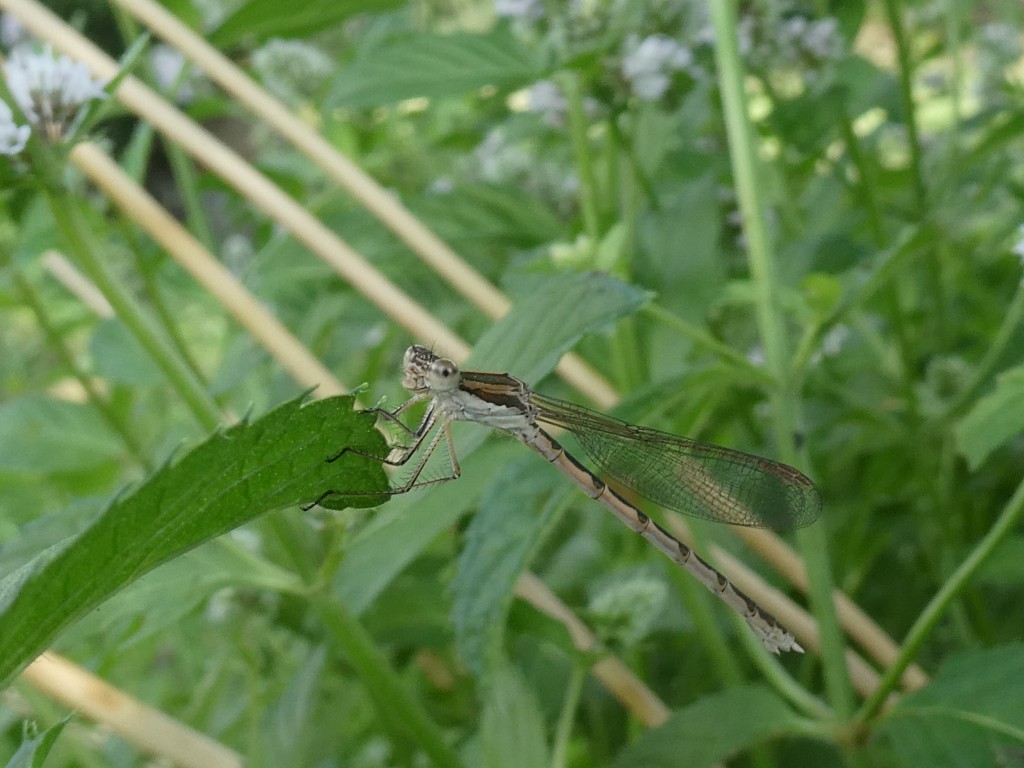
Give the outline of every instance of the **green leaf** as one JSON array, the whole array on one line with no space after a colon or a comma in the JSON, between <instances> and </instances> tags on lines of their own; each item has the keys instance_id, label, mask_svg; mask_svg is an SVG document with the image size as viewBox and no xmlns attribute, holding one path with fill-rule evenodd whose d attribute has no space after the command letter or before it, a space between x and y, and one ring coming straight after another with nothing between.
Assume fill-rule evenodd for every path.
<instances>
[{"instance_id":1,"label":"green leaf","mask_svg":"<svg viewBox=\"0 0 1024 768\"><path fill-rule=\"evenodd\" d=\"M1024 366L1019 366L1002 373L997 377L995 389L989 394L979 399L972 408L956 425L954 432L959 452L966 457L971 470L977 469L994 450L1024 430Z\"/></svg>"},{"instance_id":2,"label":"green leaf","mask_svg":"<svg viewBox=\"0 0 1024 768\"><path fill-rule=\"evenodd\" d=\"M340 73L327 100L327 108L345 107L357 108L378 106L417 97L436 98L457 95L489 86L505 90L518 88L538 80L541 70L538 52L525 47L504 25L486 34L458 33L447 35L428 33L412 34L370 51L347 67Z\"/></svg>"},{"instance_id":3,"label":"green leaf","mask_svg":"<svg viewBox=\"0 0 1024 768\"><path fill-rule=\"evenodd\" d=\"M480 735L482 755L482 764L491 768L533 768L549 765L549 758L545 735L544 719L536 698L521 676L508 666L499 670L490 685L482 716Z\"/></svg>"},{"instance_id":4,"label":"green leaf","mask_svg":"<svg viewBox=\"0 0 1024 768\"><path fill-rule=\"evenodd\" d=\"M145 575L105 602L102 611L93 611L82 618L75 627L78 635L112 633L113 628L120 628L120 636L129 636L136 643L145 638L160 634L189 615L219 590L233 586L248 589L265 589L281 593L298 594L305 588L296 575L252 553L228 537L221 537L180 556ZM160 611L152 611L152 606L162 606Z\"/></svg>"},{"instance_id":5,"label":"green leaf","mask_svg":"<svg viewBox=\"0 0 1024 768\"><path fill-rule=\"evenodd\" d=\"M370 11L384 11L399 5L399 0L313 0L296 4L282 3L275 0L250 0L240 4L237 10L225 19L209 37L211 43L220 48L230 48L244 41L248 44L257 44L274 37L304 37L336 25L354 15Z\"/></svg>"},{"instance_id":6,"label":"green leaf","mask_svg":"<svg viewBox=\"0 0 1024 768\"><path fill-rule=\"evenodd\" d=\"M56 472L96 472L101 465L114 461L123 449L122 444L112 435L98 415L91 407L54 399L41 395L30 395L12 401L0 407L0 469L16 472L44 475Z\"/></svg>"},{"instance_id":7,"label":"green leaf","mask_svg":"<svg viewBox=\"0 0 1024 768\"><path fill-rule=\"evenodd\" d=\"M521 298L517 299L508 313L492 325L477 342L470 357L470 365L480 370L506 370L531 384L541 379L551 371L563 354L573 347L581 337L639 309L650 297L651 293L598 272L579 274L543 275Z\"/></svg>"},{"instance_id":8,"label":"green leaf","mask_svg":"<svg viewBox=\"0 0 1024 768\"><path fill-rule=\"evenodd\" d=\"M660 209L646 212L639 222L638 232L645 264L662 291L662 303L689 320L704 322L709 307L720 298L725 279L725 266L721 257L719 203L716 196L717 174L708 173L679 190L663 193Z\"/></svg>"},{"instance_id":9,"label":"green leaf","mask_svg":"<svg viewBox=\"0 0 1024 768\"><path fill-rule=\"evenodd\" d=\"M472 244L484 241L499 241L506 245L522 248L533 248L562 236L564 229L562 224L549 207L521 190L486 184L461 184L449 193L424 195L410 202L410 208L435 228L440 236L447 242Z\"/></svg>"},{"instance_id":10,"label":"green leaf","mask_svg":"<svg viewBox=\"0 0 1024 768\"><path fill-rule=\"evenodd\" d=\"M645 768L674 768L685 765L689 768L708 766L724 760L751 746L785 735L803 735L807 729L803 722L778 696L762 686L744 686L728 689L718 694L706 697L675 713L661 726L646 732L617 755L614 765L618 768L641 766Z\"/></svg>"},{"instance_id":11,"label":"green leaf","mask_svg":"<svg viewBox=\"0 0 1024 768\"><path fill-rule=\"evenodd\" d=\"M159 368L134 335L130 333L122 322L116 318L110 318L99 323L92 336L89 347L97 375L110 381L133 386L153 386L163 383L166 379Z\"/></svg>"},{"instance_id":12,"label":"green leaf","mask_svg":"<svg viewBox=\"0 0 1024 768\"><path fill-rule=\"evenodd\" d=\"M979 568L976 578L982 584L1003 587L1017 587L1024 583L1024 535L1009 535L1000 542Z\"/></svg>"},{"instance_id":13,"label":"green leaf","mask_svg":"<svg viewBox=\"0 0 1024 768\"><path fill-rule=\"evenodd\" d=\"M64 728L70 720L73 715L66 715L63 719L36 735L22 742L18 749L7 764L5 768L42 768L50 752Z\"/></svg>"},{"instance_id":14,"label":"green leaf","mask_svg":"<svg viewBox=\"0 0 1024 768\"><path fill-rule=\"evenodd\" d=\"M452 583L454 598L452 613L456 642L461 657L471 671L479 675L501 658L500 649L506 619L512 600L515 583L539 547L545 532L551 528L560 495L546 505L539 515L535 511L561 480L539 457L526 456L521 460L507 466L481 501L480 509L467 529L466 545L459 560L457 573Z\"/></svg>"},{"instance_id":15,"label":"green leaf","mask_svg":"<svg viewBox=\"0 0 1024 768\"><path fill-rule=\"evenodd\" d=\"M311 651L299 667L286 688L263 715L260 729L261 745L261 758L265 765L292 765L311 762L308 756L311 750L311 743L316 741L317 736L314 730L306 726L315 719L317 704L322 702L324 673L327 657L327 648L319 645Z\"/></svg>"},{"instance_id":16,"label":"green leaf","mask_svg":"<svg viewBox=\"0 0 1024 768\"><path fill-rule=\"evenodd\" d=\"M379 502L380 496L366 495L388 487L381 464L351 453L331 463L325 460L347 445L375 456L387 450L370 414L353 412L351 397L336 397L302 406L297 398L260 419L216 433L173 465L164 466L138 487L114 500L93 522L78 535L55 546L0 582L0 683L6 683L18 669L45 649L60 631L113 594L162 563L269 510L316 500L324 490L345 489L362 493L351 498L352 504L365 505Z\"/></svg>"},{"instance_id":17,"label":"green leaf","mask_svg":"<svg viewBox=\"0 0 1024 768\"><path fill-rule=\"evenodd\" d=\"M1001 754L1009 749L1019 751L1024 743L1024 710L1020 693L1024 690L1024 644L1015 643L1003 647L963 653L950 658L927 687L905 697L889 712L876 732L876 738L884 742L909 766L940 765L997 765Z\"/></svg>"}]
</instances>

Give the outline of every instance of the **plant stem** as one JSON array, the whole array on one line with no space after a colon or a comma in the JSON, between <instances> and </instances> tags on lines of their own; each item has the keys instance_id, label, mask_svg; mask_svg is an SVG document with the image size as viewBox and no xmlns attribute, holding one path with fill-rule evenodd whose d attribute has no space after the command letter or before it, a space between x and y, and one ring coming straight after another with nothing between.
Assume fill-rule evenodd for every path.
<instances>
[{"instance_id":1,"label":"plant stem","mask_svg":"<svg viewBox=\"0 0 1024 768\"><path fill-rule=\"evenodd\" d=\"M570 678L568 682L554 737L551 765L554 768L566 768L568 756L568 748L573 726L588 668L578 660L574 661Z\"/></svg>"},{"instance_id":2,"label":"plant stem","mask_svg":"<svg viewBox=\"0 0 1024 768\"><path fill-rule=\"evenodd\" d=\"M4 253L0 257L0 262L5 262L11 266L12 278L26 305L33 311L51 346L55 350L67 369L81 385L88 396L90 401L115 434L119 436L133 459L139 463L146 472L152 471L153 466L149 460L143 447L136 439L128 423L124 421L101 393L90 378L77 364L63 337L50 319L45 304L32 285L19 270L12 265L8 254Z\"/></svg>"},{"instance_id":3,"label":"plant stem","mask_svg":"<svg viewBox=\"0 0 1024 768\"><path fill-rule=\"evenodd\" d=\"M181 358L166 337L133 298L109 267L91 230L87 225L77 197L54 185L59 176L45 149L32 152L34 164L46 180L46 195L54 218L71 254L101 291L114 309L120 319L148 353L186 404L198 423L207 431L215 429L222 420L216 404L185 362Z\"/></svg>"},{"instance_id":4,"label":"plant stem","mask_svg":"<svg viewBox=\"0 0 1024 768\"><path fill-rule=\"evenodd\" d=\"M395 735L412 741L422 749L435 765L450 768L461 768L462 762L446 742L440 729L429 717L419 704L410 696L385 657L376 646L372 637L356 618L350 613L336 596L313 594L311 604L333 640L355 668L368 693L374 701L382 722Z\"/></svg>"},{"instance_id":5,"label":"plant stem","mask_svg":"<svg viewBox=\"0 0 1024 768\"><path fill-rule=\"evenodd\" d=\"M597 248L601 237L597 201L597 184L587 132L587 120L580 91L577 74L563 71L557 78L557 83L562 90L568 105L568 126L575 162L580 184L580 204L585 231L593 248Z\"/></svg>"},{"instance_id":6,"label":"plant stem","mask_svg":"<svg viewBox=\"0 0 1024 768\"><path fill-rule=\"evenodd\" d=\"M715 338L705 330L668 311L655 302L647 302L640 311L675 329L723 361L739 368L754 381L766 385L771 385L773 380L770 374L731 347Z\"/></svg>"},{"instance_id":7,"label":"plant stem","mask_svg":"<svg viewBox=\"0 0 1024 768\"><path fill-rule=\"evenodd\" d=\"M988 347L981 361L974 369L970 380L947 410L946 419L953 419L971 401L977 391L988 378L1005 349L1024 319L1024 280L1018 286L1015 294L1005 313L999 328Z\"/></svg>"},{"instance_id":8,"label":"plant stem","mask_svg":"<svg viewBox=\"0 0 1024 768\"><path fill-rule=\"evenodd\" d=\"M709 4L715 32L715 52L732 164L749 250L750 271L756 290L756 313L768 369L777 382L770 395L775 415L775 437L781 459L796 464L797 452L794 436L799 434L800 410L796 392L797 384L790 368L784 322L777 299L779 275L768 236L765 218L767 206L763 193L755 147L744 91L744 73L738 50L735 2L724 1ZM853 712L853 696L844 658L844 646L832 599L833 586L824 525L815 525L798 532L797 538L808 572L811 602L819 625L825 681L831 707L839 720L845 722Z\"/></svg>"},{"instance_id":9,"label":"plant stem","mask_svg":"<svg viewBox=\"0 0 1024 768\"><path fill-rule=\"evenodd\" d=\"M1024 511L1024 482L1020 483L1008 503L993 526L932 598L909 630L897 658L885 672L878 687L872 695L862 706L855 719L862 723L875 715L881 708L890 692L896 687L903 672L909 665L954 598L963 590L969 580L995 548L1013 529Z\"/></svg>"}]
</instances>

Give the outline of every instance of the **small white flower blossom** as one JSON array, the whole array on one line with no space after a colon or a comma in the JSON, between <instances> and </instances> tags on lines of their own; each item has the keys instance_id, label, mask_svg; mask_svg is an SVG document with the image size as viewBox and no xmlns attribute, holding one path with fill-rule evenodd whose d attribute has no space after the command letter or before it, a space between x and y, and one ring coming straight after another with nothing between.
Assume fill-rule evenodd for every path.
<instances>
[{"instance_id":1,"label":"small white flower blossom","mask_svg":"<svg viewBox=\"0 0 1024 768\"><path fill-rule=\"evenodd\" d=\"M780 23L775 42L775 48L792 56L801 52L817 60L836 59L842 54L842 44L837 20L831 17L812 21L802 16L794 16Z\"/></svg>"},{"instance_id":2,"label":"small white flower blossom","mask_svg":"<svg viewBox=\"0 0 1024 768\"><path fill-rule=\"evenodd\" d=\"M154 79L158 87L163 91L168 91L173 88L177 87L175 98L178 104L190 104L195 98L195 92L196 70L185 76L184 82L180 82L182 70L185 66L186 60L178 49L164 44L158 44L153 46L150 52L150 61L153 71Z\"/></svg>"},{"instance_id":3,"label":"small white flower blossom","mask_svg":"<svg viewBox=\"0 0 1024 768\"><path fill-rule=\"evenodd\" d=\"M490 131L479 145L459 163L461 176L471 180L492 184L512 184L525 191L532 196L546 201L557 214L567 214L575 210L578 200L578 180L573 171L554 158L542 158L539 162L536 152L528 147L528 141L512 141L503 129L497 128Z\"/></svg>"},{"instance_id":4,"label":"small white flower blossom","mask_svg":"<svg viewBox=\"0 0 1024 768\"><path fill-rule=\"evenodd\" d=\"M520 19L528 21L534 21L544 17L544 5L543 0L495 0L495 11L496 15L503 18Z\"/></svg>"},{"instance_id":5,"label":"small white flower blossom","mask_svg":"<svg viewBox=\"0 0 1024 768\"><path fill-rule=\"evenodd\" d=\"M802 40L803 47L812 55L822 60L838 58L842 52L842 40L839 34L839 27L836 19L830 17L812 22L807 27Z\"/></svg>"},{"instance_id":6,"label":"small white flower blossom","mask_svg":"<svg viewBox=\"0 0 1024 768\"><path fill-rule=\"evenodd\" d=\"M589 608L595 615L595 620L603 634L627 647L634 646L649 634L662 612L667 595L667 589L664 582L639 574L607 586L592 598Z\"/></svg>"},{"instance_id":7,"label":"small white flower blossom","mask_svg":"<svg viewBox=\"0 0 1024 768\"><path fill-rule=\"evenodd\" d=\"M1020 259L1022 268L1024 268L1024 224L1019 226L1017 231L1018 237L1017 241L1011 249L1011 252Z\"/></svg>"},{"instance_id":8,"label":"small white flower blossom","mask_svg":"<svg viewBox=\"0 0 1024 768\"><path fill-rule=\"evenodd\" d=\"M12 50L18 45L29 39L30 35L17 17L12 14L6 13L0 13L0 43L6 50Z\"/></svg>"},{"instance_id":9,"label":"small white flower blossom","mask_svg":"<svg viewBox=\"0 0 1024 768\"><path fill-rule=\"evenodd\" d=\"M781 41L789 42L798 41L807 30L808 22L806 18L802 16L796 16L785 19L781 23L778 32Z\"/></svg>"},{"instance_id":10,"label":"small white flower blossom","mask_svg":"<svg viewBox=\"0 0 1024 768\"><path fill-rule=\"evenodd\" d=\"M455 188L455 182L450 176L442 176L434 179L428 184L427 188L428 194L440 196L447 195L453 192Z\"/></svg>"},{"instance_id":11,"label":"small white flower blossom","mask_svg":"<svg viewBox=\"0 0 1024 768\"><path fill-rule=\"evenodd\" d=\"M841 58L846 47L836 18L829 17L815 20L803 15L786 16L777 20L773 17L760 18L752 14L748 14L740 20L738 27L741 54L750 58L755 67L774 70L798 69L805 80L817 79L819 73L813 68L808 69L808 64L817 64Z\"/></svg>"},{"instance_id":12,"label":"small white flower blossom","mask_svg":"<svg viewBox=\"0 0 1024 768\"><path fill-rule=\"evenodd\" d=\"M982 26L980 37L984 44L1000 59L1010 64L1022 55L1022 44L1019 30L1010 25L1001 23L990 23Z\"/></svg>"},{"instance_id":13,"label":"small white flower blossom","mask_svg":"<svg viewBox=\"0 0 1024 768\"><path fill-rule=\"evenodd\" d=\"M233 274L239 277L246 276L251 268L254 254L254 247L250 238L240 233L232 233L225 237L220 248L222 262Z\"/></svg>"},{"instance_id":14,"label":"small white flower blossom","mask_svg":"<svg viewBox=\"0 0 1024 768\"><path fill-rule=\"evenodd\" d=\"M737 25L737 44L740 55L744 57L751 55L754 49L755 21L754 17L750 15L745 15L739 21Z\"/></svg>"},{"instance_id":15,"label":"small white flower blossom","mask_svg":"<svg viewBox=\"0 0 1024 768\"><path fill-rule=\"evenodd\" d=\"M234 602L237 591L233 588L223 588L213 593L208 600L205 610L206 620L213 624L222 624L230 618L234 611Z\"/></svg>"},{"instance_id":16,"label":"small white flower blossom","mask_svg":"<svg viewBox=\"0 0 1024 768\"><path fill-rule=\"evenodd\" d=\"M262 538L259 533L250 528L238 528L231 531L229 535L232 540L247 551L254 553L258 553L262 551Z\"/></svg>"},{"instance_id":17,"label":"small white flower blossom","mask_svg":"<svg viewBox=\"0 0 1024 768\"><path fill-rule=\"evenodd\" d=\"M266 87L279 98L289 103L300 102L312 96L320 86L335 70L335 65L329 56L319 49L301 40L289 40L273 38L252 53L252 65Z\"/></svg>"},{"instance_id":18,"label":"small white flower blossom","mask_svg":"<svg viewBox=\"0 0 1024 768\"><path fill-rule=\"evenodd\" d=\"M593 264L595 254L593 244L590 238L584 234L579 234L573 242L557 241L551 244L549 248L549 256L553 264L565 269L586 268Z\"/></svg>"},{"instance_id":19,"label":"small white flower blossom","mask_svg":"<svg viewBox=\"0 0 1024 768\"><path fill-rule=\"evenodd\" d=\"M530 87L527 93L527 111L543 114L544 123L557 127L564 125L568 107L566 99L556 84L548 80L541 80Z\"/></svg>"},{"instance_id":20,"label":"small white flower blossom","mask_svg":"<svg viewBox=\"0 0 1024 768\"><path fill-rule=\"evenodd\" d=\"M629 81L633 93L641 99L653 101L661 98L669 86L671 74L686 70L693 62L692 52L675 40L663 35L652 35L645 38L637 44L634 38L626 46L634 49L624 57L622 64L622 73L624 78Z\"/></svg>"},{"instance_id":21,"label":"small white flower blossom","mask_svg":"<svg viewBox=\"0 0 1024 768\"><path fill-rule=\"evenodd\" d=\"M7 103L0 99L0 155L16 155L23 150L31 134L31 128L27 125L16 125L12 111Z\"/></svg>"},{"instance_id":22,"label":"small white flower blossom","mask_svg":"<svg viewBox=\"0 0 1024 768\"><path fill-rule=\"evenodd\" d=\"M826 357L832 357L838 354L843 346L850 337L851 334L848 326L842 324L838 324L830 329L821 342L821 352Z\"/></svg>"},{"instance_id":23,"label":"small white flower blossom","mask_svg":"<svg viewBox=\"0 0 1024 768\"><path fill-rule=\"evenodd\" d=\"M473 151L479 177L488 183L502 183L526 173L536 167L536 162L522 147L509 143L503 131L499 129L489 131L484 139Z\"/></svg>"},{"instance_id":24,"label":"small white flower blossom","mask_svg":"<svg viewBox=\"0 0 1024 768\"><path fill-rule=\"evenodd\" d=\"M709 23L703 23L697 30L693 37L695 45L700 46L713 46L715 39L715 34L713 26Z\"/></svg>"},{"instance_id":25,"label":"small white flower blossom","mask_svg":"<svg viewBox=\"0 0 1024 768\"><path fill-rule=\"evenodd\" d=\"M85 66L64 55L55 58L51 49L47 46L43 52L37 53L21 49L14 52L8 61L6 69L7 84L12 95L28 119L37 126L45 128L45 133L52 139L59 138L74 116L79 106L92 99L107 97L102 84L92 78Z\"/></svg>"}]
</instances>

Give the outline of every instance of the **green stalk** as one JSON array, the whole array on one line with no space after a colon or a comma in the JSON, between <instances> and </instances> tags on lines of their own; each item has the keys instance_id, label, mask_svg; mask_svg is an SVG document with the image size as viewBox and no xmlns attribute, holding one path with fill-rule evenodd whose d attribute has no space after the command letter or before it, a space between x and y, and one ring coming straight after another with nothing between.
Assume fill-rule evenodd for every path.
<instances>
[{"instance_id":1,"label":"green stalk","mask_svg":"<svg viewBox=\"0 0 1024 768\"><path fill-rule=\"evenodd\" d=\"M34 141L30 143L33 165L44 179L46 196L57 227L68 248L69 252L106 297L120 319L148 353L186 404L198 423L207 431L213 431L222 421L217 405L162 332L130 294L110 267L94 234L86 222L77 197L68 193L60 185L58 172L47 148L39 147L32 148Z\"/></svg>"},{"instance_id":2,"label":"green stalk","mask_svg":"<svg viewBox=\"0 0 1024 768\"><path fill-rule=\"evenodd\" d=\"M900 4L897 0L885 0L884 5L897 54L900 91L910 156L910 172L913 183L914 199L917 219L922 222L927 220L929 211L928 194L924 179L922 152L913 93L912 73L913 69L909 42L902 24ZM928 250L930 264L924 277L931 283L929 293L935 309L934 313L937 337L942 347L946 346L946 305L943 284L943 262L938 249L933 247ZM915 358L908 349L905 358L908 364ZM954 144L954 137L949 137Z\"/></svg>"},{"instance_id":3,"label":"green stalk","mask_svg":"<svg viewBox=\"0 0 1024 768\"><path fill-rule=\"evenodd\" d=\"M563 71L557 76L556 80L566 99L568 106L568 127L576 167L580 183L580 205L585 230L593 249L598 246L601 236L597 204L598 192L592 154L587 133L588 123L583 105L577 74Z\"/></svg>"},{"instance_id":4,"label":"green stalk","mask_svg":"<svg viewBox=\"0 0 1024 768\"><path fill-rule=\"evenodd\" d=\"M1018 285L1015 295L1006 311L1002 322L992 341L988 346L981 361L974 369L971 379L949 407L945 416L947 420L955 417L972 399L977 391L986 381L1024 319L1024 281Z\"/></svg>"},{"instance_id":5,"label":"green stalk","mask_svg":"<svg viewBox=\"0 0 1024 768\"><path fill-rule=\"evenodd\" d=\"M554 737L551 764L552 768L566 768L568 759L568 747L588 668L577 659L573 663L571 675L566 690Z\"/></svg>"},{"instance_id":6,"label":"green stalk","mask_svg":"<svg viewBox=\"0 0 1024 768\"><path fill-rule=\"evenodd\" d=\"M717 339L705 330L668 311L655 302L647 302L640 311L669 326L724 362L739 368L751 381L766 385L774 384L772 376L761 367L754 364L748 358Z\"/></svg>"},{"instance_id":7,"label":"green stalk","mask_svg":"<svg viewBox=\"0 0 1024 768\"><path fill-rule=\"evenodd\" d=\"M307 548L297 528L297 522L278 512L269 516L270 527L292 565L310 589L309 603L332 639L356 670L377 710L383 727L392 734L398 744L422 749L437 766L460 768L462 764L455 752L448 746L440 729L429 717L416 700L409 694L396 673L376 646L373 637L337 596L323 592Z\"/></svg>"},{"instance_id":8,"label":"green stalk","mask_svg":"<svg viewBox=\"0 0 1024 768\"><path fill-rule=\"evenodd\" d=\"M856 185L856 191L860 196L866 212L870 231L876 247L885 248L888 242L881 206L873 185L873 174L869 169L860 138L856 133L848 114L843 108L840 122L846 153L856 170L858 181Z\"/></svg>"},{"instance_id":9,"label":"green stalk","mask_svg":"<svg viewBox=\"0 0 1024 768\"><path fill-rule=\"evenodd\" d=\"M907 131L907 136L910 154L910 167L918 215L923 219L927 210L927 195L923 177L921 149L916 119L916 112L913 97L913 85L911 79L912 65L908 41L901 22L899 3L895 0L884 0L884 5L897 53L900 91Z\"/></svg>"},{"instance_id":10,"label":"green stalk","mask_svg":"<svg viewBox=\"0 0 1024 768\"><path fill-rule=\"evenodd\" d=\"M107 423L113 433L119 436L130 454L148 474L153 468L142 445L137 441L129 425L117 412L100 392L91 379L77 364L73 355L64 342L64 338L50 319L44 302L30 282L11 262L9 255L5 252L0 255L0 263L6 263L11 269L12 278L25 303L33 312L51 347L57 354L67 369L81 385L99 414Z\"/></svg>"},{"instance_id":11,"label":"green stalk","mask_svg":"<svg viewBox=\"0 0 1024 768\"><path fill-rule=\"evenodd\" d=\"M788 363L789 355L784 323L778 300L777 271L765 221L766 203L762 191L753 132L749 119L743 86L744 74L737 45L737 27L734 1L710 2L710 11L714 25L716 58L733 170L749 248L750 269L756 292L756 313L768 369L777 382L770 395L775 417L775 439L782 460L793 464L798 457L793 436L799 433L800 409L796 391L796 382ZM824 526L819 524L799 531L796 537L808 571L810 597L821 635L823 671L830 704L838 719L845 722L853 713L853 695L844 658L844 644L832 601L833 583ZM806 455L802 455L800 463L806 465Z\"/></svg>"},{"instance_id":12,"label":"green stalk","mask_svg":"<svg viewBox=\"0 0 1024 768\"><path fill-rule=\"evenodd\" d=\"M174 318L173 312L163 297L156 276L156 266L151 260L147 260L143 254L143 248L136 226L132 222L120 217L122 232L134 258L137 271L142 280L141 291L152 307L156 320L184 362L200 382L206 387L207 383L198 364L190 352L187 344Z\"/></svg>"},{"instance_id":13,"label":"green stalk","mask_svg":"<svg viewBox=\"0 0 1024 768\"><path fill-rule=\"evenodd\" d=\"M336 645L340 648L353 666L376 705L383 724L397 737L417 744L435 765L451 768L461 768L462 764L458 756L447 743L440 729L409 694L383 654L377 648L371 635L334 595L314 594L311 598L311 605Z\"/></svg>"},{"instance_id":14,"label":"green stalk","mask_svg":"<svg viewBox=\"0 0 1024 768\"><path fill-rule=\"evenodd\" d=\"M1024 481L1017 489L993 526L932 598L909 630L897 658L885 672L878 687L857 713L856 720L862 724L879 712L888 695L897 687L901 675L913 660L926 639L942 617L952 601L960 594L968 582L995 548L1016 526L1024 511Z\"/></svg>"},{"instance_id":15,"label":"green stalk","mask_svg":"<svg viewBox=\"0 0 1024 768\"><path fill-rule=\"evenodd\" d=\"M626 282L631 282L636 238L636 223L638 212L638 190L635 178L625 163L619 159L621 153L615 132L610 130L607 148L609 174L605 188L620 190L617 196L607 195L610 206L618 205L617 215L624 233L621 239L621 245L612 264L599 264L600 269L610 269L611 273ZM642 355L638 328L635 317L627 316L617 321L611 341L613 359L620 390L626 393L634 391L647 379L647 365ZM625 173L620 173L620 165L624 166Z\"/></svg>"}]
</instances>

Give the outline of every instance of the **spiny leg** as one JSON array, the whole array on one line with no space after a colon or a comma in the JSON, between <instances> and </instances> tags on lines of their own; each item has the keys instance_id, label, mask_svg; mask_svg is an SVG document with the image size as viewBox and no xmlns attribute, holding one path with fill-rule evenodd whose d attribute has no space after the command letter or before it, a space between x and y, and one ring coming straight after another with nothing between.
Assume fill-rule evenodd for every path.
<instances>
[{"instance_id":1,"label":"spiny leg","mask_svg":"<svg viewBox=\"0 0 1024 768\"><path fill-rule=\"evenodd\" d=\"M375 412L380 416L385 416L394 423L399 425L415 440L411 445L390 447L388 455L384 458L363 452L351 447L347 446L326 460L332 463L349 453L372 459L390 466L403 466L419 448L436 422L436 412L433 404L429 407L419 425L414 431L398 419L398 414L416 399L411 399L393 412L381 410ZM392 458L393 454L401 458Z\"/></svg>"},{"instance_id":2,"label":"spiny leg","mask_svg":"<svg viewBox=\"0 0 1024 768\"><path fill-rule=\"evenodd\" d=\"M461 471L454 448L449 422L444 422L423 452L423 456L420 460L408 479L399 487L392 489L392 495L407 492L415 488L427 487L457 479L461 476ZM444 477L436 478L422 482L417 482L443 436L445 439L451 466L452 473Z\"/></svg>"},{"instance_id":3,"label":"spiny leg","mask_svg":"<svg viewBox=\"0 0 1024 768\"><path fill-rule=\"evenodd\" d=\"M422 456L406 481L400 486L384 491L340 491L333 489L324 492L312 502L301 507L306 512L330 496L388 495L393 496L406 493L415 488L422 488L440 484L459 478L461 471L455 451L449 423L444 422L422 452ZM452 471L450 475L421 482L417 481L437 447L443 435L445 440ZM431 430L428 428L419 438L417 443L399 460L394 461L360 452L353 449L348 452L369 458L391 466L402 466L409 461Z\"/></svg>"}]
</instances>

